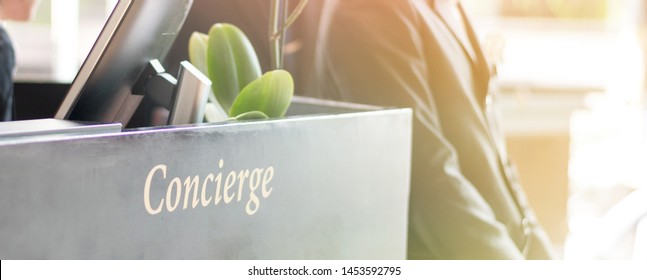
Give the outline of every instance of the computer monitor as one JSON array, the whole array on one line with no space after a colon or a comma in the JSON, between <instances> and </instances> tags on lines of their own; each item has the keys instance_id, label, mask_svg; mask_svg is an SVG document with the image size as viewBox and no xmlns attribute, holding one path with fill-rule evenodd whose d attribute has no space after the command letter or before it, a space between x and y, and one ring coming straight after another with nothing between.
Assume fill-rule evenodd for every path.
<instances>
[{"instance_id":1,"label":"computer monitor","mask_svg":"<svg viewBox=\"0 0 647 280\"><path fill-rule=\"evenodd\" d=\"M153 62L163 60L173 43L183 24L194 0L120 0L116 5L88 56L80 69L69 90L54 117L60 119L96 122L118 122L126 125L139 105L145 95L169 95L166 93L148 92L145 85L150 75L161 74ZM204 76L197 73L199 82L210 83ZM195 74L194 69L188 69L190 74ZM174 78L168 78L170 83L175 82ZM157 100L166 98L152 96ZM200 90L205 89L203 84Z\"/></svg>"}]
</instances>

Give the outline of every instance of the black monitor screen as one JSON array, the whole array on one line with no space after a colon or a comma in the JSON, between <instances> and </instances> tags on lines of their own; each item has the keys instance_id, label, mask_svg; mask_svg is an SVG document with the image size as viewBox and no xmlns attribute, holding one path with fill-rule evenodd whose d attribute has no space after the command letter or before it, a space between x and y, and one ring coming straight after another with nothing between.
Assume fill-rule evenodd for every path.
<instances>
[{"instance_id":1,"label":"black monitor screen","mask_svg":"<svg viewBox=\"0 0 647 280\"><path fill-rule=\"evenodd\" d=\"M150 61L156 59L163 61L181 28L192 4L193 0L120 0L117 4L73 82L54 118L98 122L116 122L127 123L143 97L131 94L132 88Z\"/></svg>"}]
</instances>

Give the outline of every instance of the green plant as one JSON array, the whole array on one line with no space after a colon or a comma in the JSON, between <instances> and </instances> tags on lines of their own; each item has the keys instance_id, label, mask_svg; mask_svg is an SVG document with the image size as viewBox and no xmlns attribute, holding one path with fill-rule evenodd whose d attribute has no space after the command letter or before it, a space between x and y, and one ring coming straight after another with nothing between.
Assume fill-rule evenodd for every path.
<instances>
[{"instance_id":1,"label":"green plant","mask_svg":"<svg viewBox=\"0 0 647 280\"><path fill-rule=\"evenodd\" d=\"M256 53L249 40L241 30L234 25L219 23L213 25L208 34L194 32L189 42L189 58L196 67L208 75L212 82L212 96L210 102L220 107L230 118L243 119L277 117L282 117L290 103L293 93L293 81L290 74L281 70L270 71L261 77L261 70ZM257 110L259 113L249 113Z\"/></svg>"},{"instance_id":2,"label":"green plant","mask_svg":"<svg viewBox=\"0 0 647 280\"><path fill-rule=\"evenodd\" d=\"M189 58L192 64L208 76L212 82L212 93L210 97L207 112L207 121L220 121L222 116L241 120L246 119L263 119L283 117L289 106L294 92L294 84L293 79L289 72L282 70L282 50L284 34L287 29L296 19L302 11L309 0L301 0L291 15L287 16L287 0L272 0L272 8L270 16L270 39L272 62L272 70L261 76L261 68L255 51L250 41L240 29L233 25L224 23L213 24L208 34L194 32L189 41Z\"/></svg>"}]
</instances>

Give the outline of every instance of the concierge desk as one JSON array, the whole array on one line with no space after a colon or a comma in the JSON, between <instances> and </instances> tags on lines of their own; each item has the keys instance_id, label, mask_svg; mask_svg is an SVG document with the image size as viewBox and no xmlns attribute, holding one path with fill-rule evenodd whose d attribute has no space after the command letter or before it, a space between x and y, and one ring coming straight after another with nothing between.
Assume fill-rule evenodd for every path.
<instances>
[{"instance_id":1,"label":"concierge desk","mask_svg":"<svg viewBox=\"0 0 647 280\"><path fill-rule=\"evenodd\" d=\"M308 99L297 98L286 118L266 121L232 122L143 129L94 135L71 135L0 140L0 259L405 259L411 148L411 109L380 109Z\"/></svg>"}]
</instances>

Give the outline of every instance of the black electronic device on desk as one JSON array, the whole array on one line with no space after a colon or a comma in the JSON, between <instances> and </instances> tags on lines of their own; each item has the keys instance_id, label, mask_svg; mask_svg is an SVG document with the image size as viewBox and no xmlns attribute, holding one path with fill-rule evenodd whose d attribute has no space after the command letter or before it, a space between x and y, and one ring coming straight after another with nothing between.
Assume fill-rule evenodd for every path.
<instances>
[{"instance_id":1,"label":"black electronic device on desk","mask_svg":"<svg viewBox=\"0 0 647 280\"><path fill-rule=\"evenodd\" d=\"M76 135L119 132L128 123L145 96L169 110L168 125L175 125L202 122L211 82L206 76L186 61L182 62L177 78L165 72L158 60L163 60L171 47L185 20L194 0L120 0L116 5L82 66L66 94L53 119L41 119L4 123L0 123L0 136L2 140L28 137L47 136Z\"/></svg>"},{"instance_id":2,"label":"black electronic device on desk","mask_svg":"<svg viewBox=\"0 0 647 280\"><path fill-rule=\"evenodd\" d=\"M159 62L166 56L182 26L194 0L120 0L115 7L97 40L75 78L55 115L55 119L107 123L114 122L127 125L143 98L147 96L170 111L168 125L202 122L204 106L207 100L211 83L208 78L189 63L183 62L177 79L172 75L167 74Z\"/></svg>"}]
</instances>

